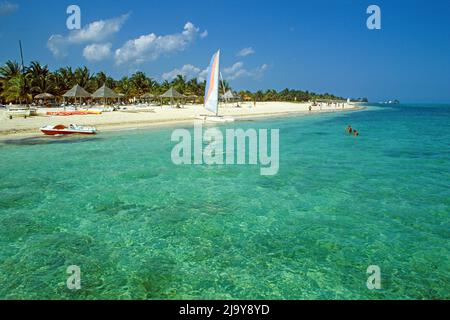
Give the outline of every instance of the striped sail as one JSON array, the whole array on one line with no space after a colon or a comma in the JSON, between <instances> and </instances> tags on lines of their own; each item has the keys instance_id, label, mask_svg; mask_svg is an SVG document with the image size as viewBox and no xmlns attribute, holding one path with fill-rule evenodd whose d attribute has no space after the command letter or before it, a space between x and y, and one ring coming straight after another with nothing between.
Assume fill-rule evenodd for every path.
<instances>
[{"instance_id":1,"label":"striped sail","mask_svg":"<svg viewBox=\"0 0 450 320\"><path fill-rule=\"evenodd\" d=\"M217 116L218 112L219 85L219 77L220 49L212 58L207 79L206 87L205 92L205 102L204 107L208 110L215 113Z\"/></svg>"}]
</instances>

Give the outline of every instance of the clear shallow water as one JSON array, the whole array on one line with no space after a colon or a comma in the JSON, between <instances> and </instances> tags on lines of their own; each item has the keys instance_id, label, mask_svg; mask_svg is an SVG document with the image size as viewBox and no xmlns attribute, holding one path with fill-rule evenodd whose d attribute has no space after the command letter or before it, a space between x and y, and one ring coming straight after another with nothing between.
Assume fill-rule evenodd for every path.
<instances>
[{"instance_id":1,"label":"clear shallow water","mask_svg":"<svg viewBox=\"0 0 450 320\"><path fill-rule=\"evenodd\" d=\"M450 106L417 106L372 107L370 111L234 123L233 128L280 128L280 173L273 177L261 177L257 166L174 166L170 159L172 130L167 128L102 134L93 139L31 139L0 144L0 299L34 298L69 299L329 299L423 299L450 298ZM82 270L82 290L73 293L66 288L66 267L77 264ZM382 272L382 290L375 292L366 289L366 270L369 265L379 265ZM363 134L358 139L345 135L344 129L349 122Z\"/></svg>"}]
</instances>

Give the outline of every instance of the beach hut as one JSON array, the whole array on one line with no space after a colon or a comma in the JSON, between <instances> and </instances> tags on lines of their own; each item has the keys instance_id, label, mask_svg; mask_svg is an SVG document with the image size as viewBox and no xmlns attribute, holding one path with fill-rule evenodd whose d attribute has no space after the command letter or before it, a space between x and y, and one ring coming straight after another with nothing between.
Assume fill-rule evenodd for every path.
<instances>
[{"instance_id":1,"label":"beach hut","mask_svg":"<svg viewBox=\"0 0 450 320\"><path fill-rule=\"evenodd\" d=\"M185 98L185 96L180 93L172 87L167 92L160 96L161 100L161 105L164 98L169 98L172 107L174 104L174 100L179 100Z\"/></svg>"},{"instance_id":2,"label":"beach hut","mask_svg":"<svg viewBox=\"0 0 450 320\"><path fill-rule=\"evenodd\" d=\"M221 100L226 102L231 101L231 102L233 101L235 97L231 90L228 90L226 93L221 96Z\"/></svg>"},{"instance_id":3,"label":"beach hut","mask_svg":"<svg viewBox=\"0 0 450 320\"><path fill-rule=\"evenodd\" d=\"M103 99L105 106L108 99L119 99L120 97L120 95L115 92L111 89L105 85L104 85L92 94L92 98L97 99Z\"/></svg>"},{"instance_id":4,"label":"beach hut","mask_svg":"<svg viewBox=\"0 0 450 320\"><path fill-rule=\"evenodd\" d=\"M234 95L231 90L228 90L223 96L224 99L234 99Z\"/></svg>"},{"instance_id":5,"label":"beach hut","mask_svg":"<svg viewBox=\"0 0 450 320\"><path fill-rule=\"evenodd\" d=\"M220 100L223 102L228 103L237 103L236 106L239 107L239 102L243 100L242 99L238 94L234 94L231 90L228 90L226 93L220 96Z\"/></svg>"},{"instance_id":6,"label":"beach hut","mask_svg":"<svg viewBox=\"0 0 450 320\"><path fill-rule=\"evenodd\" d=\"M153 94L147 93L143 95L140 97L143 99L153 99L155 96Z\"/></svg>"},{"instance_id":7,"label":"beach hut","mask_svg":"<svg viewBox=\"0 0 450 320\"><path fill-rule=\"evenodd\" d=\"M34 95L34 99L38 100L42 100L53 99L54 97L54 95L47 93L42 93L40 94L39 94L35 96Z\"/></svg>"},{"instance_id":8,"label":"beach hut","mask_svg":"<svg viewBox=\"0 0 450 320\"><path fill-rule=\"evenodd\" d=\"M55 96L49 93L42 93L35 96L34 95L34 100L39 100L39 104L43 104L41 103L44 102L44 106L46 104L47 100L54 100L55 98Z\"/></svg>"},{"instance_id":9,"label":"beach hut","mask_svg":"<svg viewBox=\"0 0 450 320\"><path fill-rule=\"evenodd\" d=\"M91 96L92 95L83 88L77 84L68 91L63 95L63 98L74 98L76 101L76 98L79 98L80 104L81 105L82 98L90 98Z\"/></svg>"},{"instance_id":10,"label":"beach hut","mask_svg":"<svg viewBox=\"0 0 450 320\"><path fill-rule=\"evenodd\" d=\"M140 99L146 102L151 102L153 99L154 101L155 95L148 93L147 93L142 95L141 94Z\"/></svg>"}]
</instances>

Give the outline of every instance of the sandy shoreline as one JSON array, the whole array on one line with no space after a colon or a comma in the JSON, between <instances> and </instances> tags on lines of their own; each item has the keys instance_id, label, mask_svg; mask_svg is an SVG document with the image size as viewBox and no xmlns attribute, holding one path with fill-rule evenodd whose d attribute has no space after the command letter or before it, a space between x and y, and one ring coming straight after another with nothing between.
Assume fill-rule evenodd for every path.
<instances>
[{"instance_id":1,"label":"sandy shoreline","mask_svg":"<svg viewBox=\"0 0 450 320\"><path fill-rule=\"evenodd\" d=\"M152 107L146 109L153 109L154 112L143 112L135 113L125 111L107 112L100 115L68 116L46 116L46 111L57 111L54 109L40 109L39 116L27 118L13 118L12 120L8 118L5 110L0 110L0 140L15 138L23 138L42 135L38 129L46 125L50 125L65 124L63 125L75 124L89 126L96 126L99 131L111 131L129 129L171 125L194 122L196 116L208 113L199 105L188 105L181 109L177 109L165 106L163 108L159 107ZM229 106L220 108L221 115L234 117L236 120L267 117L280 117L294 115L348 111L361 109L361 107L355 104L346 104L344 108L332 106L313 106L311 112L309 111L310 103L268 102L260 102L255 108L252 103L243 103L240 108Z\"/></svg>"}]
</instances>

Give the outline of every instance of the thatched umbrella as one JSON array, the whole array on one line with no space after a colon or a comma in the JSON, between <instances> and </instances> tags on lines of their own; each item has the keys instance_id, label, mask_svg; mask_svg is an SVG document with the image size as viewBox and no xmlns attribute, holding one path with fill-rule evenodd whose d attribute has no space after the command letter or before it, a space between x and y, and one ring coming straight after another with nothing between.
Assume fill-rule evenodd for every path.
<instances>
[{"instance_id":1,"label":"thatched umbrella","mask_svg":"<svg viewBox=\"0 0 450 320\"><path fill-rule=\"evenodd\" d=\"M109 99L119 99L120 97L120 95L115 92L111 89L105 85L104 85L92 94L92 98L97 99L104 99L104 103L106 104L106 100Z\"/></svg>"},{"instance_id":2,"label":"thatched umbrella","mask_svg":"<svg viewBox=\"0 0 450 320\"><path fill-rule=\"evenodd\" d=\"M142 95L139 97L147 102L148 101L149 101L153 100L155 97L155 95L148 93L146 93Z\"/></svg>"},{"instance_id":3,"label":"thatched umbrella","mask_svg":"<svg viewBox=\"0 0 450 320\"><path fill-rule=\"evenodd\" d=\"M47 93L42 93L35 96L34 95L34 100L39 100L39 105L41 105L44 100L44 105L47 100L53 99L55 98L54 95Z\"/></svg>"},{"instance_id":4,"label":"thatched umbrella","mask_svg":"<svg viewBox=\"0 0 450 320\"><path fill-rule=\"evenodd\" d=\"M68 91L62 96L65 98L80 98L80 106L81 104L81 99L84 98L88 98L92 95L83 88L77 84Z\"/></svg>"},{"instance_id":5,"label":"thatched umbrella","mask_svg":"<svg viewBox=\"0 0 450 320\"><path fill-rule=\"evenodd\" d=\"M35 96L34 95L34 99L38 100L42 100L53 99L54 97L55 96L49 93L42 93L40 94L39 94Z\"/></svg>"},{"instance_id":6,"label":"thatched umbrella","mask_svg":"<svg viewBox=\"0 0 450 320\"><path fill-rule=\"evenodd\" d=\"M153 94L147 93L140 96L142 97L139 98L146 99L151 99L155 97Z\"/></svg>"},{"instance_id":7,"label":"thatched umbrella","mask_svg":"<svg viewBox=\"0 0 450 320\"><path fill-rule=\"evenodd\" d=\"M172 87L167 92L160 96L161 99L166 98L170 98L171 100L171 104L173 107L173 103L174 99L181 99L186 97L180 93Z\"/></svg>"}]
</instances>

